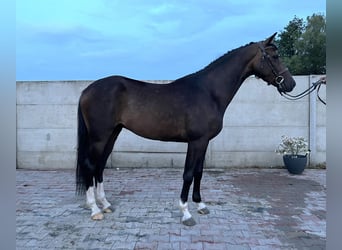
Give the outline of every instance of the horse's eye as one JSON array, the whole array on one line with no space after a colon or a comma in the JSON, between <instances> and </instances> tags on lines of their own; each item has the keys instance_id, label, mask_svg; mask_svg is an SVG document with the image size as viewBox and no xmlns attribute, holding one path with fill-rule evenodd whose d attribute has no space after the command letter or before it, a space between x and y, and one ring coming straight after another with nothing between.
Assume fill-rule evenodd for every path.
<instances>
[{"instance_id":1,"label":"horse's eye","mask_svg":"<svg viewBox=\"0 0 342 250\"><path fill-rule=\"evenodd\" d=\"M273 59L279 59L279 55L273 55L273 57L272 55Z\"/></svg>"}]
</instances>

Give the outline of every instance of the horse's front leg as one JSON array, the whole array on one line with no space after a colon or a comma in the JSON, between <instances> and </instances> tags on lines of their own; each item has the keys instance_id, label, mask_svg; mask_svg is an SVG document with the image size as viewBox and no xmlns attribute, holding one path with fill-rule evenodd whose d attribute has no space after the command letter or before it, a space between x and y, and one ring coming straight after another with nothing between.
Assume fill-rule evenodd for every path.
<instances>
[{"instance_id":1,"label":"horse's front leg","mask_svg":"<svg viewBox=\"0 0 342 250\"><path fill-rule=\"evenodd\" d=\"M209 214L209 210L206 206L204 202L202 202L200 191L200 187L203 171L203 163L196 171L194 177L194 181L193 194L192 198L193 200L197 205L197 212L202 215Z\"/></svg>"},{"instance_id":2,"label":"horse's front leg","mask_svg":"<svg viewBox=\"0 0 342 250\"><path fill-rule=\"evenodd\" d=\"M199 169L203 169L203 165L205 154L208 144L209 140L196 140L198 141L189 142L188 147L185 165L183 176L183 186L181 194L180 207L183 214L182 221L183 225L192 226L196 224L196 223L189 211L188 206L188 196L190 188L195 176L196 171ZM197 191L197 187L195 197L198 198L199 196L199 200L198 204L202 204L199 206L206 206L200 200L199 188L197 193ZM196 184L198 187L200 183L198 178L196 178Z\"/></svg>"}]
</instances>

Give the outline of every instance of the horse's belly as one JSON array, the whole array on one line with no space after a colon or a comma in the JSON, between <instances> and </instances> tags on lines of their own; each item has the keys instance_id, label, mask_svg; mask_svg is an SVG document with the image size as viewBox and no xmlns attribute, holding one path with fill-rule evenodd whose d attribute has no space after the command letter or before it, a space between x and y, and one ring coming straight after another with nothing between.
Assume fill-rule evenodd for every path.
<instances>
[{"instance_id":1,"label":"horse's belly","mask_svg":"<svg viewBox=\"0 0 342 250\"><path fill-rule=\"evenodd\" d=\"M150 126L149 124L145 126L144 122L143 122L139 125L141 126L134 125L136 126L125 126L125 128L142 137L154 140L167 141L185 142L188 141L187 136L185 129L175 127L159 125Z\"/></svg>"},{"instance_id":2,"label":"horse's belly","mask_svg":"<svg viewBox=\"0 0 342 250\"><path fill-rule=\"evenodd\" d=\"M164 115L160 115L144 114L140 113L140 114L125 120L122 123L125 128L142 137L155 140L168 141L174 141L183 142L187 141L187 133L184 122L180 117L176 118L171 118Z\"/></svg>"}]
</instances>

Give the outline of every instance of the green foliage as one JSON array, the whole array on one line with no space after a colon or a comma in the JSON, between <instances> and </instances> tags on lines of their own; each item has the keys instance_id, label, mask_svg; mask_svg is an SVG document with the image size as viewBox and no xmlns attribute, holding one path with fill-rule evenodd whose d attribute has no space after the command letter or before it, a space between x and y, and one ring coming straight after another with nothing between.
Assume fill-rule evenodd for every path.
<instances>
[{"instance_id":1,"label":"green foliage","mask_svg":"<svg viewBox=\"0 0 342 250\"><path fill-rule=\"evenodd\" d=\"M326 70L326 20L324 15L320 14L314 14L310 17L307 17L306 22L302 19L295 16L284 29L284 30L280 32L275 42L277 45L279 50L279 54L287 67L293 75L325 74Z\"/></svg>"}]
</instances>

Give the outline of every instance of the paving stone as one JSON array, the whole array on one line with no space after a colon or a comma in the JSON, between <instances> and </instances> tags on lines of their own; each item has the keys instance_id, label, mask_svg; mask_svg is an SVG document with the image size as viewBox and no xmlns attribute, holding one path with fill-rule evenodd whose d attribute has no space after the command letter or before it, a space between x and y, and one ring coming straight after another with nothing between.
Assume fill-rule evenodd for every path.
<instances>
[{"instance_id":1,"label":"paving stone","mask_svg":"<svg viewBox=\"0 0 342 250\"><path fill-rule=\"evenodd\" d=\"M158 242L158 248L156 249L161 250L181 250L180 246L180 242L172 242L166 243L162 242Z\"/></svg>"},{"instance_id":2,"label":"paving stone","mask_svg":"<svg viewBox=\"0 0 342 250\"><path fill-rule=\"evenodd\" d=\"M189 208L197 223L194 227L186 227L180 223L181 214L178 204L182 183L182 171L178 169L155 169L137 168L135 169L105 169L104 182L107 199L113 204L114 213L106 214L104 221L91 221L90 210L85 208L85 197L75 197L74 172L69 170L47 171L17 170L16 186L17 190L16 203L16 241L17 249L202 249L325 249L326 235L326 170L306 169L302 175L289 175L285 169L247 169L209 170L204 172L202 183L202 197L211 212L207 215L197 215L195 203L189 202Z\"/></svg>"}]
</instances>

